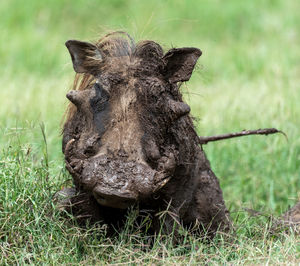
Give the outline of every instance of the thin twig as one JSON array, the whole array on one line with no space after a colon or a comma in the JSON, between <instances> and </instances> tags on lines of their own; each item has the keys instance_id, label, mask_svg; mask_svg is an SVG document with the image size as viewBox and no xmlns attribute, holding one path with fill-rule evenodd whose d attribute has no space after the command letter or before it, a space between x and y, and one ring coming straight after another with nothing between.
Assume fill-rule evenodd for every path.
<instances>
[{"instance_id":1,"label":"thin twig","mask_svg":"<svg viewBox=\"0 0 300 266\"><path fill-rule=\"evenodd\" d=\"M220 135L210 136L204 137L200 136L199 138L200 144L206 144L209 142L217 141L232 138L245 136L252 135L266 135L280 133L282 134L288 139L286 134L282 131L278 130L275 128L265 128L267 129L248 130L244 130L240 132L224 134Z\"/></svg>"}]
</instances>

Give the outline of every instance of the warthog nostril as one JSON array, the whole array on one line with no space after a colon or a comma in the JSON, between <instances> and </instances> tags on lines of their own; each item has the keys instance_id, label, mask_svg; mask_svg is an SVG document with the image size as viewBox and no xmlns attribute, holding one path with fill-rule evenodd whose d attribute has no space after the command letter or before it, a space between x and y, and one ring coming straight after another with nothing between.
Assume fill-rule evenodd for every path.
<instances>
[{"instance_id":1,"label":"warthog nostril","mask_svg":"<svg viewBox=\"0 0 300 266\"><path fill-rule=\"evenodd\" d=\"M105 200L107 199L102 196L101 196L96 197L100 200Z\"/></svg>"},{"instance_id":2,"label":"warthog nostril","mask_svg":"<svg viewBox=\"0 0 300 266\"><path fill-rule=\"evenodd\" d=\"M126 199L122 201L124 202L122 203L127 204L131 204L132 202L132 200Z\"/></svg>"}]
</instances>

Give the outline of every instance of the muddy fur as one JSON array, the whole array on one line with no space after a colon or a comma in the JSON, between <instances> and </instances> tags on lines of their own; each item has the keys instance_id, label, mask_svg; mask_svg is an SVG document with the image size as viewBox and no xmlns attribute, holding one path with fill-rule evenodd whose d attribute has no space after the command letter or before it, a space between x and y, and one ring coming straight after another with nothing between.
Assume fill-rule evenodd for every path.
<instances>
[{"instance_id":1,"label":"muddy fur","mask_svg":"<svg viewBox=\"0 0 300 266\"><path fill-rule=\"evenodd\" d=\"M72 196L73 212L81 214L95 221L101 220L109 224L123 219L127 208L134 204L138 204L141 210L145 209L152 213L154 232L163 227L166 233L170 233L173 229L174 222L199 231L208 230L213 236L218 229L225 230L230 228L229 214L226 208L218 180L214 174L200 144L190 114L190 108L183 100L179 89L181 82L188 81L201 52L198 48L174 48L165 53L159 44L152 41L143 41L136 44L127 34L116 32L108 35L93 44L70 40L66 43L72 58L74 68L77 73L73 90L66 95L70 101L63 130L63 149L66 165L73 178L78 196ZM167 209L170 214L161 222L157 214Z\"/></svg>"}]
</instances>

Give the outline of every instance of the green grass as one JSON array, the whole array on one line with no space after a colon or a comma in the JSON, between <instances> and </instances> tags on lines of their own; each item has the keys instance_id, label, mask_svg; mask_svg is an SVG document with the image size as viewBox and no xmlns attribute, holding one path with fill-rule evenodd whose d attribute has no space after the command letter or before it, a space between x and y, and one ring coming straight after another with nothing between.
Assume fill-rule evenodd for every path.
<instances>
[{"instance_id":1,"label":"green grass","mask_svg":"<svg viewBox=\"0 0 300 266\"><path fill-rule=\"evenodd\" d=\"M9 0L0 2L0 32L1 36L0 53L0 98L0 264L42 264L74 264L137 263L197 265L207 263L217 264L300 263L299 237L281 232L274 235L269 234L268 220L271 215L277 216L299 199L300 177L300 131L299 127L300 107L300 74L299 70L300 54L299 44L300 40L300 2L296 0L233 1L206 0L196 1L142 1L134 0L124 1L68 0L36 1ZM140 230L134 219L134 210L130 213L126 229L117 236L110 238L104 237L105 225L90 226L85 229L78 227L72 217L63 218L55 208L52 201L53 193L62 187L70 185L70 177L64 168L61 146L60 125L67 101L65 97L74 76L69 56L63 43L68 39L93 40L108 30L125 29L137 40L144 39L154 39L167 48L172 47L195 46L204 51L197 68L190 82L181 87L187 102L191 105L193 115L198 118L197 129L200 136L267 127L275 127L284 131L288 136L288 141L281 135L248 137L209 144L204 147L213 169L219 178L227 205L230 209L237 231L232 237L220 235L210 243L204 243L184 231L182 244L174 247L167 238L157 239L153 246L149 246L148 238ZM252 217L244 211L245 206L262 211L266 216Z\"/></svg>"}]
</instances>

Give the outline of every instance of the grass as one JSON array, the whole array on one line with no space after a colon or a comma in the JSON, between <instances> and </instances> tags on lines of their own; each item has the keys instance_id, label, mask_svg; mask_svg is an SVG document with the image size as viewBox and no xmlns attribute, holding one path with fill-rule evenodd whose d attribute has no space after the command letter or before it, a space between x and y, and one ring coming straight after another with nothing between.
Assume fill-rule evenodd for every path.
<instances>
[{"instance_id":1,"label":"grass","mask_svg":"<svg viewBox=\"0 0 300 266\"><path fill-rule=\"evenodd\" d=\"M299 119L300 115L299 30L300 19L298 12L300 5L298 0L240 1L234 0L224 3L218 0L184 1L137 1L55 0L46 2L34 0L29 1L12 0L0 2L1 43L0 48L1 96L0 115L0 264L79 264L140 264L144 263L161 264L259 264L300 263L299 237L281 232L274 235L269 234L268 220L271 215L277 216L299 199L300 175L300 138ZM69 88L74 76L68 53L63 44L68 39L94 40L103 32L115 29L126 29L136 40L151 39L158 41L167 49L171 47L195 46L204 50L199 65L190 82L181 87L187 102L191 105L193 115L198 118L197 129L200 136L266 127L275 127L284 131L288 136L288 142L280 135L264 137L255 136L208 144L205 150L215 172L220 180L227 206L229 207L237 230L234 236L218 235L214 241L207 244L183 231L183 244L174 247L167 238L157 239L153 246L149 246L148 238L139 231L140 225L136 224L134 210L130 211L126 228L117 237L105 238L105 226L99 225L80 228L71 217L63 218L55 208L52 201L53 193L62 187L70 185L70 177L64 168L61 146L60 125L66 105L65 93ZM266 216L254 217L242 210L247 207L262 211Z\"/></svg>"}]
</instances>

